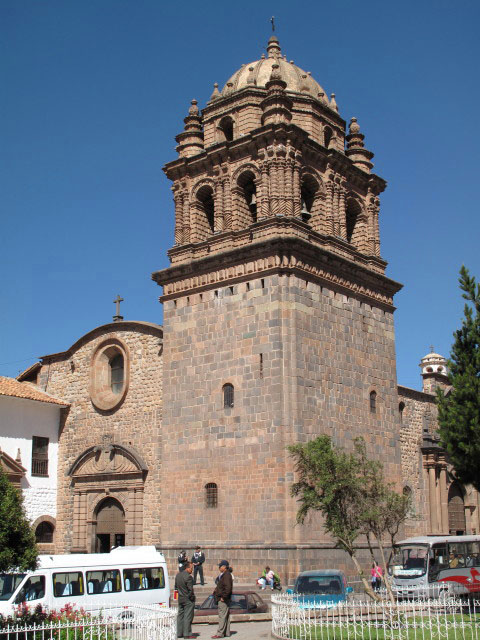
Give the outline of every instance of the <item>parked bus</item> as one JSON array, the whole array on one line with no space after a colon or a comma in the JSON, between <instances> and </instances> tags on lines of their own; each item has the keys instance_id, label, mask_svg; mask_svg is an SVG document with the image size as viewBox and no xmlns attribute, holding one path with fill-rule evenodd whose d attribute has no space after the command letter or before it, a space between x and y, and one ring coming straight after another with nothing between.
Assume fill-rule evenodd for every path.
<instances>
[{"instance_id":1,"label":"parked bus","mask_svg":"<svg viewBox=\"0 0 480 640\"><path fill-rule=\"evenodd\" d=\"M123 604L155 604L169 606L169 580L164 556L152 546L116 547L108 554L39 555L38 569L32 572L0 574L0 614L7 615L13 612L14 607L25 602L33 608L39 604L58 611L68 603L73 604L74 608L84 607L88 609Z\"/></svg>"},{"instance_id":2,"label":"parked bus","mask_svg":"<svg viewBox=\"0 0 480 640\"><path fill-rule=\"evenodd\" d=\"M393 590L401 597L413 597L418 596L437 597L441 592L448 591L461 595L470 594L480 592L480 535L463 536L428 536L411 538L401 541L394 545L388 564L388 574L392 578Z\"/></svg>"}]
</instances>

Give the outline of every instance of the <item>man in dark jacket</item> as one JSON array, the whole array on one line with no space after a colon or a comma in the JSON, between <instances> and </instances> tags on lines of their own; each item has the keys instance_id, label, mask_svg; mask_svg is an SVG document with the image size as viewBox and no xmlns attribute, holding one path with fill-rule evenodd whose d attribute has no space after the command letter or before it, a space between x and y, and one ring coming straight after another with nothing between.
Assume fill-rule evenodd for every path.
<instances>
[{"instance_id":1,"label":"man in dark jacket","mask_svg":"<svg viewBox=\"0 0 480 640\"><path fill-rule=\"evenodd\" d=\"M178 573L175 578L175 588L178 593L178 606L177 629L177 638L196 638L196 636L192 635L191 626L194 614L194 607L195 599L192 574L193 570L193 563L187 562L183 570Z\"/></svg>"},{"instance_id":2,"label":"man in dark jacket","mask_svg":"<svg viewBox=\"0 0 480 640\"><path fill-rule=\"evenodd\" d=\"M197 546L194 553L192 557L192 562L194 566L193 581L194 586L197 582L197 573L200 577L201 585L205 585L204 584L203 563L205 562L205 555L201 550L200 546Z\"/></svg>"},{"instance_id":3,"label":"man in dark jacket","mask_svg":"<svg viewBox=\"0 0 480 640\"><path fill-rule=\"evenodd\" d=\"M228 570L229 562L225 560L223 560L219 563L220 575L217 585L213 594L215 599L218 604L218 610L219 620L217 632L212 638L221 638L230 636L230 613L229 608L233 587L233 582L231 574Z\"/></svg>"}]
</instances>

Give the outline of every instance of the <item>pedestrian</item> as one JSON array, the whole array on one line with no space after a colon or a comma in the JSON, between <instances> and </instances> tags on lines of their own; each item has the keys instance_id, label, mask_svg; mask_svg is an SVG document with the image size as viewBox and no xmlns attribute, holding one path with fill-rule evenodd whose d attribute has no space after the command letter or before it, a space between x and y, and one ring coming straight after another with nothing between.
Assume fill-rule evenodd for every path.
<instances>
[{"instance_id":1,"label":"pedestrian","mask_svg":"<svg viewBox=\"0 0 480 640\"><path fill-rule=\"evenodd\" d=\"M179 571L175 578L175 588L178 593L177 637L178 638L196 638L197 636L192 634L191 626L194 614L195 595L194 594L192 573L193 571L193 564L187 561L183 570Z\"/></svg>"},{"instance_id":2,"label":"pedestrian","mask_svg":"<svg viewBox=\"0 0 480 640\"><path fill-rule=\"evenodd\" d=\"M379 566L376 561L372 564L371 575L371 581L372 587L374 591L379 591L381 587L382 579L383 575L383 571L380 565Z\"/></svg>"},{"instance_id":3,"label":"pedestrian","mask_svg":"<svg viewBox=\"0 0 480 640\"><path fill-rule=\"evenodd\" d=\"M182 550L177 559L178 561L178 568L181 572L188 561L188 558L185 550Z\"/></svg>"},{"instance_id":4,"label":"pedestrian","mask_svg":"<svg viewBox=\"0 0 480 640\"><path fill-rule=\"evenodd\" d=\"M229 566L229 561L223 560L219 563L220 577L213 593L215 600L218 604L218 613L219 619L217 631L215 635L211 638L221 638L230 636L230 614L229 607L233 588L232 573L228 570Z\"/></svg>"},{"instance_id":5,"label":"pedestrian","mask_svg":"<svg viewBox=\"0 0 480 640\"><path fill-rule=\"evenodd\" d=\"M202 586L206 583L204 581L203 564L205 561L205 556L203 552L202 553L201 548L198 544L192 557L192 561L194 566L193 583L194 585L197 584L197 574L200 578L200 582Z\"/></svg>"}]
</instances>

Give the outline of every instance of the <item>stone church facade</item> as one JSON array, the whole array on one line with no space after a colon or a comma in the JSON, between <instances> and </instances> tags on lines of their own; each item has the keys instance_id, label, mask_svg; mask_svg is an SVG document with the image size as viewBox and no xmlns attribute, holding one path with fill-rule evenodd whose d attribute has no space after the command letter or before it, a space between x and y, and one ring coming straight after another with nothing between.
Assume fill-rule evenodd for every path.
<instances>
[{"instance_id":1,"label":"stone church facade","mask_svg":"<svg viewBox=\"0 0 480 640\"><path fill-rule=\"evenodd\" d=\"M275 36L271 36L265 56L237 71L220 92L217 86L202 112L193 100L178 140L178 156L164 168L173 190L175 209L175 239L169 252L170 266L151 277L163 288L164 323L126 322L118 314L114 322L90 331L65 352L46 356L22 378L70 404L60 431L56 544L58 552L95 552L116 544L156 544L169 558L173 569L178 550L200 544L205 548L210 572L221 557L231 560L239 579L252 579L268 561L288 580L299 571L318 566L352 569L323 531L320 519L314 516L303 526L294 526L297 505L288 493L295 474L285 447L326 433L347 449L358 434L365 438L370 455L382 461L386 474L400 490L410 492L417 517L406 522L405 534L479 532L478 495L459 486L436 439L435 385L446 385L445 359L432 353L422 360L423 391L397 385L394 326L394 295L402 286L384 275L387 263L381 256L379 224L380 196L387 183L373 172L372 158L355 117L347 128L335 102L310 75L286 59Z\"/></svg>"}]
</instances>

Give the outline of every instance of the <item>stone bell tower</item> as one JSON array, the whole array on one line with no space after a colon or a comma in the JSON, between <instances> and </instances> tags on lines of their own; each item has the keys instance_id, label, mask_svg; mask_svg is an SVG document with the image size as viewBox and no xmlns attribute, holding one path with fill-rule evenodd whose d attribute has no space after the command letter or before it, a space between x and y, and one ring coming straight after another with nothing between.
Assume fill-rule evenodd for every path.
<instances>
[{"instance_id":1,"label":"stone bell tower","mask_svg":"<svg viewBox=\"0 0 480 640\"><path fill-rule=\"evenodd\" d=\"M193 99L183 132L177 136L178 158L165 165L166 176L171 180L175 206L175 244L169 252L171 267L153 274L154 281L163 286L164 322L164 408L162 428L162 511L159 518L162 549L173 554L184 545L203 544L212 562L227 556L243 578L252 578L267 559L286 577L326 557L338 567L346 563L343 553L335 550L316 517L305 527L294 527L297 504L288 496L294 468L285 448L289 444L329 433L336 443L349 449L355 436L364 435L370 454L383 460L389 479L401 479L398 434L398 409L393 318L393 296L402 286L384 276L386 264L380 255L379 198L387 183L372 172L372 153L366 149L358 121L352 117L348 134L333 93L329 99L314 78L283 56L276 36L270 37L265 57L241 67L219 92L218 84L202 113Z\"/></svg>"}]
</instances>

